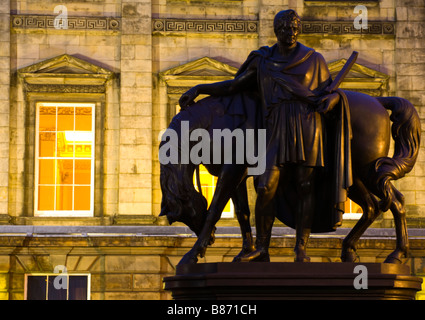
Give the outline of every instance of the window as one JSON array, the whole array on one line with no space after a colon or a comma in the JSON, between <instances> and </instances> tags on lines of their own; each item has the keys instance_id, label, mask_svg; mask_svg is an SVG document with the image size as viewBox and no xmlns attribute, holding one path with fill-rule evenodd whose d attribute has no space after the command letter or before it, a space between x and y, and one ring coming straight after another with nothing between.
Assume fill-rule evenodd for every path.
<instances>
[{"instance_id":1,"label":"window","mask_svg":"<svg viewBox=\"0 0 425 320\"><path fill-rule=\"evenodd\" d=\"M95 104L51 103L36 103L36 140L35 163L35 216L93 216L94 179L94 118Z\"/></svg>"},{"instance_id":2,"label":"window","mask_svg":"<svg viewBox=\"0 0 425 320\"><path fill-rule=\"evenodd\" d=\"M25 300L90 300L90 274L68 274L26 274L25 279Z\"/></svg>"},{"instance_id":3,"label":"window","mask_svg":"<svg viewBox=\"0 0 425 320\"><path fill-rule=\"evenodd\" d=\"M344 219L353 220L359 220L363 213L362 209L359 205L352 201L353 200L348 199L345 203L344 214Z\"/></svg>"},{"instance_id":4,"label":"window","mask_svg":"<svg viewBox=\"0 0 425 320\"><path fill-rule=\"evenodd\" d=\"M200 179L201 187L203 196L205 197L207 201L209 206L212 200L215 190L217 181L217 177L212 176L203 165L199 166ZM221 216L223 218L234 218L234 208L232 200L229 200L224 209ZM196 175L194 175L194 185L196 190L198 190L196 180Z\"/></svg>"}]
</instances>

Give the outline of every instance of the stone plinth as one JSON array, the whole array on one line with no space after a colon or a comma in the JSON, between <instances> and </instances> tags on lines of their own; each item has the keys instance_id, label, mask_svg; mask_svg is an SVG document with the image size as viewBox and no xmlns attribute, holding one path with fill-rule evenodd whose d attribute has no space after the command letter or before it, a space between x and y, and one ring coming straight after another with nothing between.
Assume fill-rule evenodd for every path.
<instances>
[{"instance_id":1,"label":"stone plinth","mask_svg":"<svg viewBox=\"0 0 425 320\"><path fill-rule=\"evenodd\" d=\"M257 300L266 299L280 299L284 300L303 299L315 300L319 299L334 300L354 299L371 300L413 300L417 291L421 289L422 279L410 275L410 266L379 263L207 263L203 264L177 266L176 276L164 278L165 290L171 291L174 299L212 299L216 300L237 299L253 299ZM360 265L360 270L354 268Z\"/></svg>"}]
</instances>

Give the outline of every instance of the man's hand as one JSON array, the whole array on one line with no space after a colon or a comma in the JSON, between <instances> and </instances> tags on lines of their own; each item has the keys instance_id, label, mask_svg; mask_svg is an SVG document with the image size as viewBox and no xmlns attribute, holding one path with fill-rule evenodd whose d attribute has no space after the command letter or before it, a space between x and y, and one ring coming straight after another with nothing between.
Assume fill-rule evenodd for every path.
<instances>
[{"instance_id":1,"label":"man's hand","mask_svg":"<svg viewBox=\"0 0 425 320\"><path fill-rule=\"evenodd\" d=\"M340 97L338 93L334 92L335 93L328 94L322 97L322 98L316 111L320 113L326 114L327 113L332 110L339 101L340 99Z\"/></svg>"},{"instance_id":2,"label":"man's hand","mask_svg":"<svg viewBox=\"0 0 425 320\"><path fill-rule=\"evenodd\" d=\"M180 97L179 102L179 104L182 110L183 110L194 103L194 101L198 95L198 93L196 87L194 87L190 89Z\"/></svg>"}]
</instances>

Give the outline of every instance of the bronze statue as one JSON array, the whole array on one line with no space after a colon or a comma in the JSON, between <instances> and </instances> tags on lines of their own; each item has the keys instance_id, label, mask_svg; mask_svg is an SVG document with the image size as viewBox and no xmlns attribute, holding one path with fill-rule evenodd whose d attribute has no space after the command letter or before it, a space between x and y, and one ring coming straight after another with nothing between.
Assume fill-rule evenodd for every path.
<instances>
[{"instance_id":1,"label":"bronze statue","mask_svg":"<svg viewBox=\"0 0 425 320\"><path fill-rule=\"evenodd\" d=\"M253 249L245 184L249 162L239 163L213 164L209 161L205 165L211 174L218 176L217 188L210 206L207 211L205 200L193 187L192 176L197 164L161 164L161 184L163 195L161 215L167 215L170 222L183 221L198 235L198 241L179 263L195 263L198 255L204 255L207 245L213 242L214 227L229 197L233 199L243 238L243 249L234 261L269 261L268 247L275 217L296 230L295 261L310 261L305 251L310 232L326 232L334 230L341 224L342 212L341 206L348 197L361 206L365 213L344 241L341 256L342 261L352 261L356 259L355 247L359 238L381 212L390 209L394 215L397 238L397 247L388 257L386 262L400 262L407 252L408 244L403 195L389 182L401 178L413 168L419 151L420 123L416 110L408 101L401 98L375 98L361 93L331 89L332 81L323 56L297 41L301 21L294 10L284 10L276 15L274 24L277 43L271 47L263 47L251 53L233 80L196 86L181 96L180 103L183 110L173 120L169 128L178 131L181 121L189 121L191 130L207 128L211 134L217 128L266 130L265 172L254 177L257 196L255 212L257 238ZM392 133L396 144L393 158L387 157L390 143L390 118L393 122ZM194 104L194 100L200 94L212 95ZM385 109L392 110L391 119Z\"/></svg>"}]
</instances>

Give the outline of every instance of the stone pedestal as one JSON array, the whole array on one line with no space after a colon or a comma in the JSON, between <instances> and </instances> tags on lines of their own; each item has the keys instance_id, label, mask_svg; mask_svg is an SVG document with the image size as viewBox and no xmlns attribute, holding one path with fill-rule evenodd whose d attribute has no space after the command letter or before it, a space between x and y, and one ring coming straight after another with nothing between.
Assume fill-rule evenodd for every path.
<instances>
[{"instance_id":1,"label":"stone pedestal","mask_svg":"<svg viewBox=\"0 0 425 320\"><path fill-rule=\"evenodd\" d=\"M263 299L272 300L276 299L285 300L303 299L314 300L351 300L355 299L370 300L413 300L417 291L421 290L422 279L411 275L409 266L392 264L376 263L257 263L210 263L178 266L175 276L164 278L165 289L172 292L173 300L194 300L205 299L222 300L241 299L248 300L252 299L259 300Z\"/></svg>"}]
</instances>

